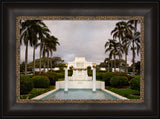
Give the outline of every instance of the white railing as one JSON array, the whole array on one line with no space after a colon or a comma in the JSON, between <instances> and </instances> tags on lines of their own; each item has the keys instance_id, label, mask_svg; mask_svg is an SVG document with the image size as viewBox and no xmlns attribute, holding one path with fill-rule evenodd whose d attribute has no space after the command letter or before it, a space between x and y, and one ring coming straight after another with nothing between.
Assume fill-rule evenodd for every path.
<instances>
[{"instance_id":1,"label":"white railing","mask_svg":"<svg viewBox=\"0 0 160 119\"><path fill-rule=\"evenodd\" d=\"M93 81L91 80L90 82L89 80L85 81L84 80L82 81L78 80L80 81L74 80L76 81L71 80L73 81L69 80L68 83L68 88L71 89L92 89L93 87ZM104 89L105 87L105 83L102 81L96 81L96 89ZM65 81L56 81L56 89L62 88L63 90L65 86Z\"/></svg>"},{"instance_id":2,"label":"white railing","mask_svg":"<svg viewBox=\"0 0 160 119\"><path fill-rule=\"evenodd\" d=\"M72 76L68 76L68 80L73 80L73 77ZM88 75L87 80L92 80L92 78L93 77L89 76ZM84 80L85 80L85 79L84 78Z\"/></svg>"}]
</instances>

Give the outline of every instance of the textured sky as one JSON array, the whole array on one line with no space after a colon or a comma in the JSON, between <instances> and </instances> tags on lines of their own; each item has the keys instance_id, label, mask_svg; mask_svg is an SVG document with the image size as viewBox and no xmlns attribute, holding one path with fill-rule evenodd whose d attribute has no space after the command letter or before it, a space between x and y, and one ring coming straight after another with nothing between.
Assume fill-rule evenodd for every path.
<instances>
[{"instance_id":1,"label":"textured sky","mask_svg":"<svg viewBox=\"0 0 160 119\"><path fill-rule=\"evenodd\" d=\"M119 20L46 20L43 22L47 25L50 30L52 35L53 35L59 39L60 46L57 46L57 51L53 53L53 56L58 56L62 58L65 62L66 63L74 60L75 57L85 57L87 61L94 62L97 64L104 61L105 58L108 57L108 53L105 54L105 49L104 45L107 41L108 39L112 39L110 32L114 29L115 25L118 21ZM28 57L28 62L31 62L33 59L33 48L29 46ZM25 60L25 47L23 44L21 47L21 52L20 56L21 62ZM128 57L128 64L131 65L132 61L132 53L130 50ZM40 58L39 57L39 46L36 50L36 59ZM136 61L140 61L140 55L136 57ZM138 26L138 29L140 29L140 26ZM124 55L123 58L124 60Z\"/></svg>"}]
</instances>

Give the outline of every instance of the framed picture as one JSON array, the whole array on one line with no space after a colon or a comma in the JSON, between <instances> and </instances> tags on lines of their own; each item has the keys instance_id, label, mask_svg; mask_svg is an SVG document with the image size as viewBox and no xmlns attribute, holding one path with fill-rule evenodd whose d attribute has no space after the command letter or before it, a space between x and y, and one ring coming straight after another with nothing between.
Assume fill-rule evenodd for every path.
<instances>
[{"instance_id":1,"label":"framed picture","mask_svg":"<svg viewBox=\"0 0 160 119\"><path fill-rule=\"evenodd\" d=\"M132 17L128 16L124 17L125 16L43 16L39 17L29 16L18 16L16 25L17 29L17 57L16 64L21 66L17 66L17 87L16 91L17 97L17 103L23 103L27 102L34 103L77 103L144 103L144 66L140 64L144 64L144 46L143 42L144 36L144 18L141 16L136 16ZM53 33L53 29L58 32ZM66 38L71 40L66 42ZM53 52L58 56L53 56ZM60 37L60 39L55 36L56 35ZM70 39L66 37L70 35ZM42 29L37 31L37 28ZM63 36L60 31L65 35ZM124 59L126 53L126 59ZM129 68L131 69L128 73ZM92 32L92 37L90 36ZM73 60L73 62L68 62ZM101 39L103 40L96 40ZM87 62L92 61L94 62Z\"/></svg>"},{"instance_id":2,"label":"framed picture","mask_svg":"<svg viewBox=\"0 0 160 119\"><path fill-rule=\"evenodd\" d=\"M4 2L3 5L3 53L3 65L2 69L3 73L3 88L2 92L3 100L3 117L26 116L50 116L55 117L72 116L100 116L104 117L115 116L143 116L158 117L158 73L159 69L158 52L159 54L158 45L158 18L155 17L158 11L158 2L150 3L142 3L127 3L91 2L68 2L66 3L63 2L59 3L55 2L43 3L34 3L28 2L16 3Z\"/></svg>"}]
</instances>

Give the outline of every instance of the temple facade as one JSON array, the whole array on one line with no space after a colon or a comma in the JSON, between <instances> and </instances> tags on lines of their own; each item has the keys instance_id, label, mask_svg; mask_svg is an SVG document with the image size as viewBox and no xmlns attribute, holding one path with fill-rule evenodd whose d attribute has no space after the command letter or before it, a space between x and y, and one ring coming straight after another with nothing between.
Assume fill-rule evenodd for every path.
<instances>
[{"instance_id":1,"label":"temple facade","mask_svg":"<svg viewBox=\"0 0 160 119\"><path fill-rule=\"evenodd\" d=\"M68 77L68 80L92 80L92 79L91 75L90 77L88 76L87 67L90 66L93 71L93 65L96 65L91 62L87 62L85 59L85 57L76 57L74 61L72 62L68 62L68 64L67 68L68 70L71 66L73 70L73 75L70 77Z\"/></svg>"}]
</instances>

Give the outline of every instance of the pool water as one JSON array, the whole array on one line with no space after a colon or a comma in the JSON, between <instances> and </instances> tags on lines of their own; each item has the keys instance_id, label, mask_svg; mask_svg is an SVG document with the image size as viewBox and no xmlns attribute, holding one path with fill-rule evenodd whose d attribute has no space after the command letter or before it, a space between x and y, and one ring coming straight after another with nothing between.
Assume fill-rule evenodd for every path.
<instances>
[{"instance_id":1,"label":"pool water","mask_svg":"<svg viewBox=\"0 0 160 119\"><path fill-rule=\"evenodd\" d=\"M97 88L96 92L94 92L90 89L69 89L68 92L64 92L64 89L60 89L40 99L45 100L50 99L48 100L54 99L52 100L57 99L119 99L119 98L115 96L103 91L104 90L98 89Z\"/></svg>"}]
</instances>

